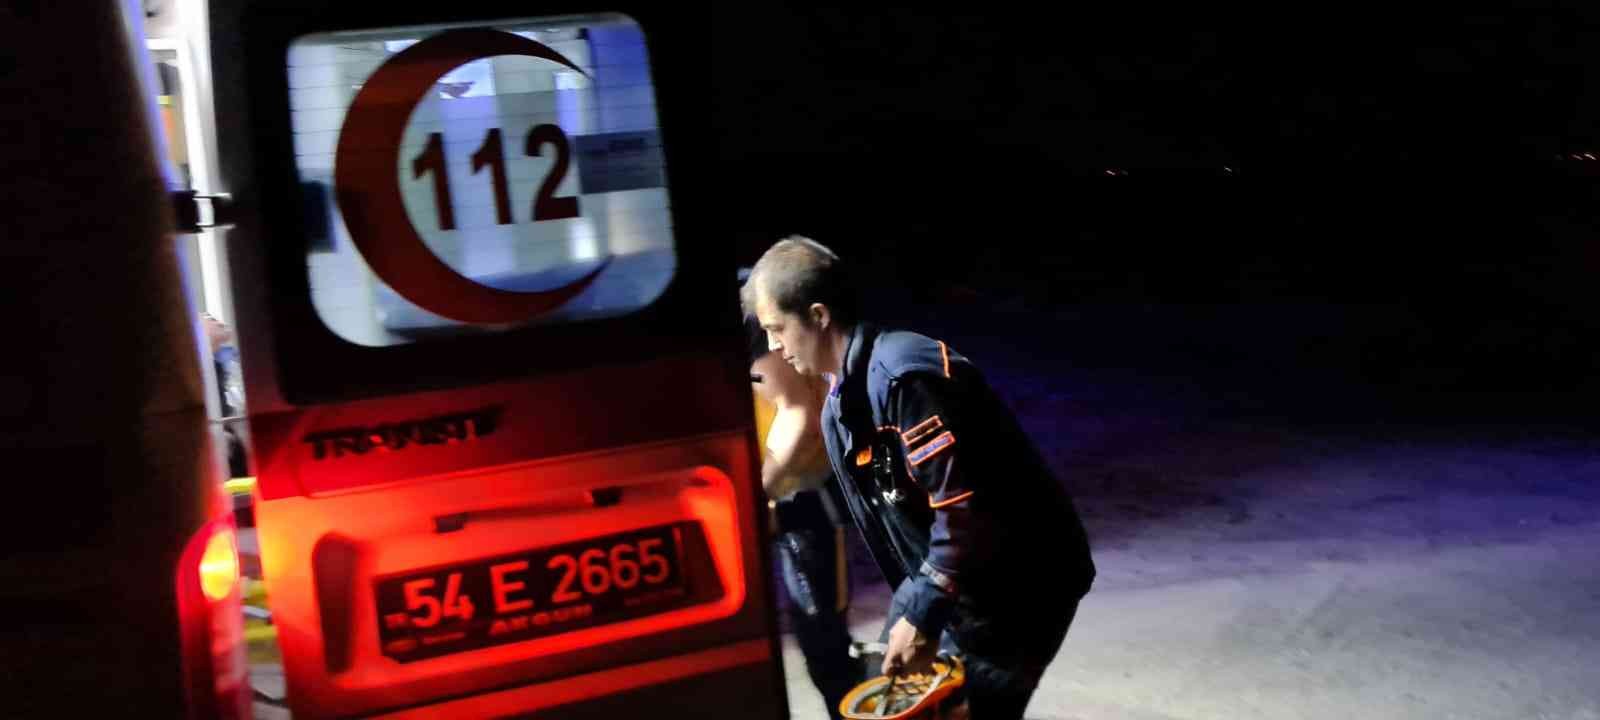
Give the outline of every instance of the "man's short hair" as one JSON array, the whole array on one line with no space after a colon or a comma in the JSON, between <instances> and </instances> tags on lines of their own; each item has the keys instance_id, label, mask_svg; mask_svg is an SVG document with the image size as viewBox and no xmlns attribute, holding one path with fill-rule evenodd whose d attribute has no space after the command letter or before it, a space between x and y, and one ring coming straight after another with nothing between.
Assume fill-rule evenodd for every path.
<instances>
[{"instance_id":1,"label":"man's short hair","mask_svg":"<svg viewBox=\"0 0 1600 720\"><path fill-rule=\"evenodd\" d=\"M741 301L745 317L752 318L755 314L756 289L759 283L779 311L807 316L806 309L815 302L828 307L836 325L846 328L854 326L858 320L858 302L854 285L845 266L836 253L812 239L797 235L791 235L780 240L767 250L755 264L741 290Z\"/></svg>"}]
</instances>

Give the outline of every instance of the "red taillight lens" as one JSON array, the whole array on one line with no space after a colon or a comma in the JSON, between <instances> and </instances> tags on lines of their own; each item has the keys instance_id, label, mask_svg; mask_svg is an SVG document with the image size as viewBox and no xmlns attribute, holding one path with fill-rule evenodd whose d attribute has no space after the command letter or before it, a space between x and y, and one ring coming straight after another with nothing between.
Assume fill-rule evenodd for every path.
<instances>
[{"instance_id":1,"label":"red taillight lens","mask_svg":"<svg viewBox=\"0 0 1600 720\"><path fill-rule=\"evenodd\" d=\"M207 541L199 565L199 579L202 592L210 602L220 602L228 598L239 585L240 573L236 542L233 528L223 525L216 529Z\"/></svg>"},{"instance_id":2,"label":"red taillight lens","mask_svg":"<svg viewBox=\"0 0 1600 720\"><path fill-rule=\"evenodd\" d=\"M243 621L240 599L240 572L235 531L230 513L205 525L191 539L185 549L177 570L177 588L189 702L189 717L203 720L247 718L250 712L246 662L244 658Z\"/></svg>"}]
</instances>

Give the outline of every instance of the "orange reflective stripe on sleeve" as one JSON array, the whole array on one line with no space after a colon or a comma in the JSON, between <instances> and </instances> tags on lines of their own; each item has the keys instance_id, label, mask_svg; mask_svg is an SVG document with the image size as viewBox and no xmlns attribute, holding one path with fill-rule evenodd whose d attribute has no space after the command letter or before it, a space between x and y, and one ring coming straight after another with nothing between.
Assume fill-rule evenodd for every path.
<instances>
[{"instance_id":1,"label":"orange reflective stripe on sleeve","mask_svg":"<svg viewBox=\"0 0 1600 720\"><path fill-rule=\"evenodd\" d=\"M973 495L975 491L968 491L951 498L936 502L929 498L929 506L933 509L939 509L962 502Z\"/></svg>"}]
</instances>

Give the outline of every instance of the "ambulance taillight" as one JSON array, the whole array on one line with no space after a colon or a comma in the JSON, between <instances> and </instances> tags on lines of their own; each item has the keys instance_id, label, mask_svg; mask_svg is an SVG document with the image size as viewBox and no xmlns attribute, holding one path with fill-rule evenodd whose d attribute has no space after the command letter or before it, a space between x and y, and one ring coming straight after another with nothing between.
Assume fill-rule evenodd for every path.
<instances>
[{"instance_id":1,"label":"ambulance taillight","mask_svg":"<svg viewBox=\"0 0 1600 720\"><path fill-rule=\"evenodd\" d=\"M241 577L235 529L231 515L225 515L202 527L189 541L178 564L176 584L183 651L184 675L189 703L189 718L197 720L243 720L250 717L250 699L241 615Z\"/></svg>"}]
</instances>

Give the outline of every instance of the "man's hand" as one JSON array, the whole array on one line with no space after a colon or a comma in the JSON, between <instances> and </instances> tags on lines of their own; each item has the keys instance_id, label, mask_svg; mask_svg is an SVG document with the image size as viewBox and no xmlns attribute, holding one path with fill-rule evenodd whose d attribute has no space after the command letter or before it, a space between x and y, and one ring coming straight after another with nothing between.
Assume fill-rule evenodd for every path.
<instances>
[{"instance_id":1,"label":"man's hand","mask_svg":"<svg viewBox=\"0 0 1600 720\"><path fill-rule=\"evenodd\" d=\"M792 474L784 474L779 470L787 465L776 458L770 448L762 448L762 475L761 479L764 491L771 500L784 499L800 488L800 478Z\"/></svg>"},{"instance_id":2,"label":"man's hand","mask_svg":"<svg viewBox=\"0 0 1600 720\"><path fill-rule=\"evenodd\" d=\"M800 375L775 352L770 352L753 362L751 376L762 375L762 381L753 383L752 390L758 397L772 404L774 412L764 443L761 473L763 488L770 499L781 499L823 477L829 466L826 451L821 434L820 418L825 390L818 381Z\"/></svg>"},{"instance_id":3,"label":"man's hand","mask_svg":"<svg viewBox=\"0 0 1600 720\"><path fill-rule=\"evenodd\" d=\"M884 675L922 672L928 670L937 653L937 644L929 639L902 616L891 629L881 671Z\"/></svg>"}]
</instances>

